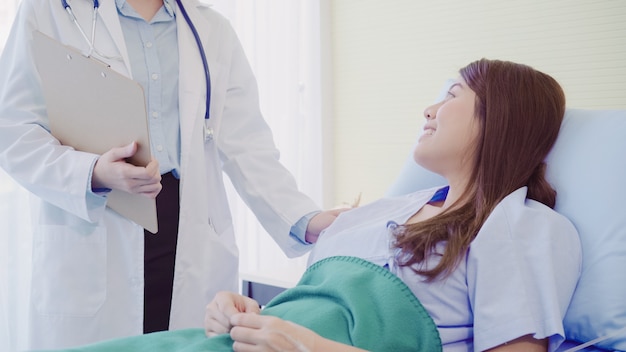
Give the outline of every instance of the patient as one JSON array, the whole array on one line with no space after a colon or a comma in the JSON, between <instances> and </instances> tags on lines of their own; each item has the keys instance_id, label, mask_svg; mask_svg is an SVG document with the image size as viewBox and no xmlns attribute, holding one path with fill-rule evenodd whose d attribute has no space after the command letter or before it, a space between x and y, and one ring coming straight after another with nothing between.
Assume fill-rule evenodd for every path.
<instances>
[{"instance_id":1,"label":"patient","mask_svg":"<svg viewBox=\"0 0 626 352\"><path fill-rule=\"evenodd\" d=\"M565 109L565 98L562 89L554 79L529 67L509 62L479 60L460 70L460 77L449 90L446 99L424 110L425 126L414 152L414 160L424 167L445 177L449 186L441 189L431 189L397 198L384 199L342 214L320 237L310 257L312 263L336 255L360 257L385 268L403 280L422 304L436 325L445 351L540 351L555 350L564 339L562 321L577 282L581 266L581 250L576 230L568 220L553 211L556 193L544 177L545 165L543 161L556 140ZM252 351L255 345L264 350L285 350L296 341L306 347L292 350L328 351L346 351L351 350L327 340L310 330L275 318L257 315L257 305L248 298L230 293L221 293L206 308L206 331L208 335L230 332L236 351Z\"/></svg>"},{"instance_id":2,"label":"patient","mask_svg":"<svg viewBox=\"0 0 626 352\"><path fill-rule=\"evenodd\" d=\"M564 92L553 78L524 65L483 59L465 66L444 100L425 109L426 124L414 152L415 162L447 178L448 186L380 200L344 213L321 235L309 259L310 265L299 284L276 297L261 311L256 301L234 293L220 292L206 308L205 328L163 332L100 343L76 350L85 351L131 350L160 351L428 351L554 351L564 339L562 321L580 274L581 251L576 229L566 218L553 211L556 193L546 180L544 159L555 142L565 110Z\"/></svg>"}]
</instances>

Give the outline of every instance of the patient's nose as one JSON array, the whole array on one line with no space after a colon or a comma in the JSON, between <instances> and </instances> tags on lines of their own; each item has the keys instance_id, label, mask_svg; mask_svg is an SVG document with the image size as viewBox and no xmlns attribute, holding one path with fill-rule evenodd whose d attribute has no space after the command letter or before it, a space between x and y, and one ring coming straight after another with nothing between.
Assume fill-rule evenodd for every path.
<instances>
[{"instance_id":1,"label":"patient's nose","mask_svg":"<svg viewBox=\"0 0 626 352\"><path fill-rule=\"evenodd\" d=\"M431 105L424 110L424 117L428 120L434 119L436 116L436 107L435 105Z\"/></svg>"}]
</instances>

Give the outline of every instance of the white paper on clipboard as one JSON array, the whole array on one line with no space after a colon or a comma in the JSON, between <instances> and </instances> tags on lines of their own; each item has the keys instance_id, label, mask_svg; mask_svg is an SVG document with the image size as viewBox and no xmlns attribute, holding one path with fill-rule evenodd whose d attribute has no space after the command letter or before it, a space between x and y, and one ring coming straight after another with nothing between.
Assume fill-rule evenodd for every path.
<instances>
[{"instance_id":1,"label":"white paper on clipboard","mask_svg":"<svg viewBox=\"0 0 626 352\"><path fill-rule=\"evenodd\" d=\"M74 48L65 45L36 30L33 34L34 59L41 78L51 132L63 145L71 146L77 150L99 154L103 153L114 147L120 147L136 141L138 146L137 153L128 161L135 165L145 166L150 162L151 156L147 116L143 89L138 83L116 72L102 62L85 56ZM108 196L107 206L153 233L158 231L155 200L114 189Z\"/></svg>"}]
</instances>

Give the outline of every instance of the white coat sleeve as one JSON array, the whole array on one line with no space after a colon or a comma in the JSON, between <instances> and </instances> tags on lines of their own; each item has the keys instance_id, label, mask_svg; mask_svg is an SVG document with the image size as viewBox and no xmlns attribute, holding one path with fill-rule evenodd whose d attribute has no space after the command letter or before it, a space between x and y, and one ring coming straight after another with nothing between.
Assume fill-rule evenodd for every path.
<instances>
[{"instance_id":1,"label":"white coat sleeve","mask_svg":"<svg viewBox=\"0 0 626 352\"><path fill-rule=\"evenodd\" d=\"M35 6L47 6L44 1L38 5L32 1L24 0L20 6L8 40L0 58L0 166L20 184L41 199L90 222L95 222L103 215L107 199L93 194L90 188L91 170L97 159L97 155L75 151L69 147L61 145L49 132L49 126L44 99L32 52L32 31L39 29L35 13Z\"/></svg>"},{"instance_id":2,"label":"white coat sleeve","mask_svg":"<svg viewBox=\"0 0 626 352\"><path fill-rule=\"evenodd\" d=\"M232 43L223 47L232 48L231 65L228 74L228 82L218 142L218 146L224 170L243 199L251 209L264 227L289 257L304 254L309 248L289 235L291 227L303 216L320 208L310 199L298 190L294 177L279 161L279 152L274 144L272 132L262 116L259 106L257 83L237 36L229 25L222 39Z\"/></svg>"}]
</instances>

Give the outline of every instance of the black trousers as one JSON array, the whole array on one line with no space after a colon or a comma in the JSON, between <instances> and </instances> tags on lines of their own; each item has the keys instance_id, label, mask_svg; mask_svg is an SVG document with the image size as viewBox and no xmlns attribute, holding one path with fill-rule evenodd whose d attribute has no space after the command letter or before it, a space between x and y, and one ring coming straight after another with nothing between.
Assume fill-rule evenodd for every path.
<instances>
[{"instance_id":1,"label":"black trousers","mask_svg":"<svg viewBox=\"0 0 626 352\"><path fill-rule=\"evenodd\" d=\"M180 202L179 195L179 181L170 173L162 175L162 189L156 199L158 223L158 234L153 234L144 230L145 251L144 256L144 333L168 330L170 315L176 251L176 247L178 232Z\"/></svg>"}]
</instances>

